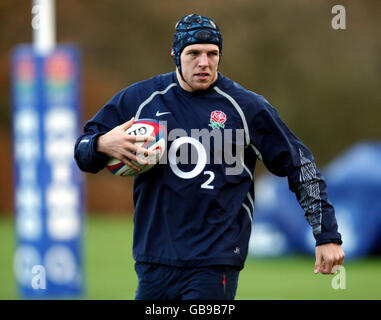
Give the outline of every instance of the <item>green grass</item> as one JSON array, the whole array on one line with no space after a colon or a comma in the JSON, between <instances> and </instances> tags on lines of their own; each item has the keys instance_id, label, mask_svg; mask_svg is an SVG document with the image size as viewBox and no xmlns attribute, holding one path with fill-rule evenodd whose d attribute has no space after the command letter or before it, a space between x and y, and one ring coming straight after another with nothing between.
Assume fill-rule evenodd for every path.
<instances>
[{"instance_id":1,"label":"green grass","mask_svg":"<svg viewBox=\"0 0 381 320\"><path fill-rule=\"evenodd\" d=\"M92 299L134 299L137 286L137 279L134 268L134 261L132 257L132 217L120 218L93 217L88 221L87 230L86 245L87 249L85 255L86 255L87 287L87 298Z\"/></svg>"},{"instance_id":2,"label":"green grass","mask_svg":"<svg viewBox=\"0 0 381 320\"><path fill-rule=\"evenodd\" d=\"M345 289L333 289L332 282L334 277L340 276L340 272L336 275L324 275L320 274L316 275L313 273L314 257L291 257L279 259L257 259L249 258L244 269L240 275L237 299L317 299L321 300L334 299L381 299L381 258L369 258L362 260L345 262L344 266L345 270Z\"/></svg>"},{"instance_id":3,"label":"green grass","mask_svg":"<svg viewBox=\"0 0 381 320\"><path fill-rule=\"evenodd\" d=\"M359 260L345 261L346 283L346 289L333 289L331 285L332 280L335 275L313 275L314 256L289 256L284 258L264 259L248 258L245 267L240 274L239 282L236 299L377 299L381 299L381 257L375 257ZM135 295L137 280L134 270L134 262L132 258L132 220L131 216L110 218L103 216L90 216L85 231L85 265L85 290L84 299L133 299ZM17 299L16 287L12 270L12 258L14 245L12 219L8 218L0 218L0 299Z\"/></svg>"},{"instance_id":4,"label":"green grass","mask_svg":"<svg viewBox=\"0 0 381 320\"><path fill-rule=\"evenodd\" d=\"M14 241L13 226L13 222L12 218L5 218L0 215L0 299L16 299L16 288L14 280L13 271L13 259Z\"/></svg>"}]
</instances>

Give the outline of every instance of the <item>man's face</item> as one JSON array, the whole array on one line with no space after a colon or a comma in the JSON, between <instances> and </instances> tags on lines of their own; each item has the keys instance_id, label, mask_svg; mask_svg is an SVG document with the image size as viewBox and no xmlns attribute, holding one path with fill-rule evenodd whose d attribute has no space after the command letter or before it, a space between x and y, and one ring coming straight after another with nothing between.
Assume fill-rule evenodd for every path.
<instances>
[{"instance_id":1,"label":"man's face","mask_svg":"<svg viewBox=\"0 0 381 320\"><path fill-rule=\"evenodd\" d=\"M190 92L208 89L210 85L217 80L217 70L219 59L219 47L214 44L193 44L185 47L180 56L182 74L185 80L185 83L177 71L177 76L180 84L183 89Z\"/></svg>"}]
</instances>

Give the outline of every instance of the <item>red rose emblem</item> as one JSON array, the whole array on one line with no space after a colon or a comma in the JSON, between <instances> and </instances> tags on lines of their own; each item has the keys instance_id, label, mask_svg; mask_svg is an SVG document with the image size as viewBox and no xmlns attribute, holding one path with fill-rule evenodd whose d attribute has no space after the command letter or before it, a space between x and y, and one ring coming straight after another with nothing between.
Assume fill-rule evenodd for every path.
<instances>
[{"instance_id":1,"label":"red rose emblem","mask_svg":"<svg viewBox=\"0 0 381 320\"><path fill-rule=\"evenodd\" d=\"M211 115L211 119L215 122L222 124L224 124L226 121L226 114L224 112L220 111L213 111Z\"/></svg>"}]
</instances>

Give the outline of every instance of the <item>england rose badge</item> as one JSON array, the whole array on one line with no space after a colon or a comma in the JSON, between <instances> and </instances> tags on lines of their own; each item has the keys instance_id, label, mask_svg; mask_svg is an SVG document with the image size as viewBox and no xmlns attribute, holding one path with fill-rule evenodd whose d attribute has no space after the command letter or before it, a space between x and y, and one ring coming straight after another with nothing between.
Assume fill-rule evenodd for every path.
<instances>
[{"instance_id":1,"label":"england rose badge","mask_svg":"<svg viewBox=\"0 0 381 320\"><path fill-rule=\"evenodd\" d=\"M225 123L227 119L226 116L227 115L223 112L218 110L216 110L211 113L209 126L210 126L214 129L223 128L225 127Z\"/></svg>"}]
</instances>

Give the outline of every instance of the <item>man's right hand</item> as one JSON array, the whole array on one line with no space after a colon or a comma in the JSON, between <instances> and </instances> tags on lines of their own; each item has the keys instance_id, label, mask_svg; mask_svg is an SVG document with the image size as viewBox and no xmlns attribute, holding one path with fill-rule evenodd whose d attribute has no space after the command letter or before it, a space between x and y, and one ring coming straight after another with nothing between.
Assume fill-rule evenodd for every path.
<instances>
[{"instance_id":1,"label":"man's right hand","mask_svg":"<svg viewBox=\"0 0 381 320\"><path fill-rule=\"evenodd\" d=\"M128 121L114 128L105 134L98 137L97 141L96 150L105 154L110 157L115 158L121 161L125 164L129 166L138 171L141 169L135 165L131 162L132 160L141 163L145 164L149 164L148 161L137 157L136 154L144 154L144 156L153 155L156 153L153 151L148 151L147 149L137 146L134 142L141 141L153 141L156 139L151 136L139 136L126 134L126 130L131 127L134 122L134 117Z\"/></svg>"}]
</instances>

